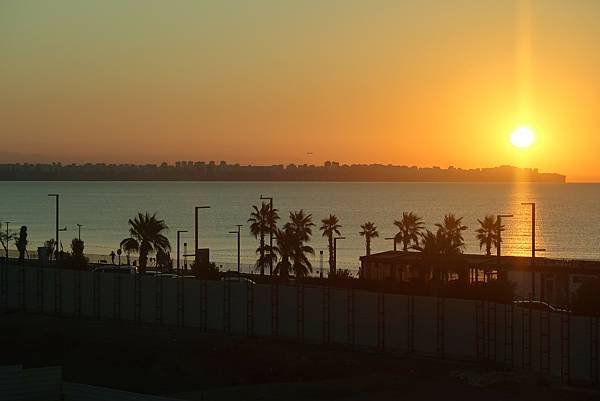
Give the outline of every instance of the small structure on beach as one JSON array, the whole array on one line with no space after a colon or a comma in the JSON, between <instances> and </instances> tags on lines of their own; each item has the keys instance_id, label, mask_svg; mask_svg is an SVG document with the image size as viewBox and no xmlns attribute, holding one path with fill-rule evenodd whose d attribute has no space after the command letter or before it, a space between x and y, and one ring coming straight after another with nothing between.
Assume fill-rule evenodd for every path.
<instances>
[{"instance_id":1,"label":"small structure on beach","mask_svg":"<svg viewBox=\"0 0 600 401\"><path fill-rule=\"evenodd\" d=\"M425 280L432 279L437 267L444 271L444 277L446 281L464 279L471 283L502 279L513 281L516 285L516 294L519 298L538 300L558 304L567 304L584 280L600 277L600 261L554 259L542 257L504 256L492 256L472 254L463 254L450 258L439 257L437 260L433 260L418 252L387 251L366 256L360 257L361 265L359 275L360 279L402 281Z\"/></svg>"}]
</instances>

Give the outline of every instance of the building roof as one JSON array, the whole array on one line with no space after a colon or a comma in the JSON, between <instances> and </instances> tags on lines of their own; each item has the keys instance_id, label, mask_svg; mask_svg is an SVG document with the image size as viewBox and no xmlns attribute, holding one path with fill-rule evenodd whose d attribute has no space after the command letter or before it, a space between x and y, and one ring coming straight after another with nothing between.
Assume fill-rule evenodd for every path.
<instances>
[{"instance_id":1,"label":"building roof","mask_svg":"<svg viewBox=\"0 0 600 401\"><path fill-rule=\"evenodd\" d=\"M533 258L524 256L490 256L478 254L462 254L463 260L467 265L474 266L483 268L487 265L494 268L523 269L529 269L533 267L537 269L541 269L548 268L553 270L557 269L571 269L583 272L600 273L600 261L594 261L575 259L558 259L542 257ZM422 259L420 252L386 251L382 252L360 257L361 262L374 263L397 264L405 264L420 263Z\"/></svg>"}]
</instances>

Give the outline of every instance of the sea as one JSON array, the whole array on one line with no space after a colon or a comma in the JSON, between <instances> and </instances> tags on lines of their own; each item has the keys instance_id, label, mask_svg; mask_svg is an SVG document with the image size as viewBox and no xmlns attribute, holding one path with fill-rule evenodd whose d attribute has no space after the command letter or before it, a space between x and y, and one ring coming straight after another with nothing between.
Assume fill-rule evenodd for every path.
<instances>
[{"instance_id":1,"label":"sea","mask_svg":"<svg viewBox=\"0 0 600 401\"><path fill-rule=\"evenodd\" d=\"M323 251L323 264L327 266L327 242L319 229L320 221L331 214L338 215L345 239L337 241L338 267L357 271L360 256L365 254L365 239L359 235L360 225L370 220L376 224L380 235L372 241L372 253L393 249L393 242L387 238L394 236L397 231L393 223L405 211L412 211L423 217L426 228L433 230L448 212L461 217L468 228L464 233L466 243L465 252L484 253L475 237L479 219L483 219L486 214L514 214L512 218L503 218L506 228L502 251L503 255L531 255L532 207L521 203L536 202L536 248L543 249L537 255L556 258L600 260L600 184L484 183L311 182L10 182L0 182L0 220L4 230L17 231L24 225L28 228L29 251L32 257L44 241L55 236L55 200L47 194L60 194L60 226L67 229L59 234L64 248L68 250L71 239L79 235L77 224L81 224L81 236L91 260L110 260L108 255L119 247L120 241L128 236L128 220L140 212L155 213L169 225L168 236L173 247L172 256L176 254L176 234L178 230L186 230L181 235L181 255L194 253L194 206L211 206L199 211L199 248L210 248L210 258L225 270L237 268L237 235L230 233L242 225L240 247L242 270L250 272L255 261L258 242L249 232L248 219L253 205L260 205L262 196L271 197L281 217L280 223L287 221L289 212L302 209L312 215L315 225L310 244L316 253L311 259L316 272L321 266L320 251ZM189 263L191 258L181 256L181 263ZM11 251L16 251L12 242Z\"/></svg>"}]
</instances>

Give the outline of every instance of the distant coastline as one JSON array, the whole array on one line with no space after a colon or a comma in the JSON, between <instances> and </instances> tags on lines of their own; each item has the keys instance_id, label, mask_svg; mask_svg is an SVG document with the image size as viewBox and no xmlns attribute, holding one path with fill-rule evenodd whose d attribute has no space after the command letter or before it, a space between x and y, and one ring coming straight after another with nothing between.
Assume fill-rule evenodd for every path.
<instances>
[{"instance_id":1,"label":"distant coastline","mask_svg":"<svg viewBox=\"0 0 600 401\"><path fill-rule=\"evenodd\" d=\"M12 164L0 164L0 180L5 181L326 181L355 182L530 182L565 183L567 176L555 173L543 173L535 169L504 166L476 169L425 167L373 164L357 164L347 165L329 161L320 166L310 165L248 165L208 162L181 161L173 164L106 164L102 163L70 164L53 163L49 164L16 163Z\"/></svg>"}]
</instances>

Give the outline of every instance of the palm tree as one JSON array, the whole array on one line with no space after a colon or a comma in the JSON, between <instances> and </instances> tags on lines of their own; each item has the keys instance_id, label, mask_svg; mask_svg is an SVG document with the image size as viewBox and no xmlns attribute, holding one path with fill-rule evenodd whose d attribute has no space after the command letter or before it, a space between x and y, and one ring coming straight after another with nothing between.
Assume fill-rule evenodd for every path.
<instances>
[{"instance_id":1,"label":"palm tree","mask_svg":"<svg viewBox=\"0 0 600 401\"><path fill-rule=\"evenodd\" d=\"M296 278L301 278L307 276L312 270L312 266L306 254L314 254L313 248L304 244L301 234L294 230L292 226L286 224L283 230L277 230L275 235L276 239L276 246L274 246L274 252L279 255L280 260L275 267L274 274L284 278L288 277L292 270Z\"/></svg>"},{"instance_id":2,"label":"palm tree","mask_svg":"<svg viewBox=\"0 0 600 401\"><path fill-rule=\"evenodd\" d=\"M16 246L19 252L19 263L22 263L24 261L25 257L26 250L28 243L27 237L28 235L26 226L21 226L20 230L19 235L16 240Z\"/></svg>"},{"instance_id":3,"label":"palm tree","mask_svg":"<svg viewBox=\"0 0 600 401\"><path fill-rule=\"evenodd\" d=\"M336 267L335 265L333 251L333 238L334 234L341 235L340 230L342 227L339 223L337 216L330 214L329 217L322 220L322 225L319 230L323 231L323 236L328 238L328 243L329 263L330 269L330 273L335 274Z\"/></svg>"},{"instance_id":4,"label":"palm tree","mask_svg":"<svg viewBox=\"0 0 600 401\"><path fill-rule=\"evenodd\" d=\"M290 221L284 225L284 229L290 229L296 233L299 236L300 240L305 241L309 240L312 235L312 229L315 225L312 221L312 214L305 214L301 208L301 210L292 212L291 211L289 215Z\"/></svg>"},{"instance_id":5,"label":"palm tree","mask_svg":"<svg viewBox=\"0 0 600 401\"><path fill-rule=\"evenodd\" d=\"M265 267L270 265L275 256L270 249L270 245L265 245L265 237L271 233L275 234L276 223L279 218L277 209L272 209L270 204L263 202L259 210L258 206L253 206L253 210L248 221L250 223L250 232L255 238L259 238L259 246L255 252L260 255L255 266L260 272L263 276Z\"/></svg>"},{"instance_id":6,"label":"palm tree","mask_svg":"<svg viewBox=\"0 0 600 401\"><path fill-rule=\"evenodd\" d=\"M130 237L121 241L120 246L128 255L131 252L139 252L139 263L140 271L144 272L146 268L148 260L148 253L155 251L170 251L170 242L162 233L167 231L168 227L164 221L156 218L156 214L151 215L147 212L144 214L140 213L133 219L129 219L130 231Z\"/></svg>"},{"instance_id":7,"label":"palm tree","mask_svg":"<svg viewBox=\"0 0 600 401\"><path fill-rule=\"evenodd\" d=\"M398 227L399 231L396 235L394 239L395 242L401 242L403 245L403 251L406 253L411 245L418 245L419 238L423 228L423 218L412 212L403 212L402 219L394 221L394 225Z\"/></svg>"},{"instance_id":8,"label":"palm tree","mask_svg":"<svg viewBox=\"0 0 600 401\"><path fill-rule=\"evenodd\" d=\"M360 235L365 237L366 251L366 256L370 255L371 251L371 239L379 237L379 232L378 234L377 228L373 222L368 221L364 223L361 227L362 231L359 232Z\"/></svg>"},{"instance_id":9,"label":"palm tree","mask_svg":"<svg viewBox=\"0 0 600 401\"><path fill-rule=\"evenodd\" d=\"M442 235L447 243L445 246L448 251L458 250L460 252L464 247L464 239L461 233L469 228L462 224L462 217L458 218L452 213L446 215L445 214L443 223L437 223L435 224L438 229L438 233Z\"/></svg>"},{"instance_id":10,"label":"palm tree","mask_svg":"<svg viewBox=\"0 0 600 401\"><path fill-rule=\"evenodd\" d=\"M501 232L504 231L504 225L501 224L499 220L492 215L486 215L483 220L484 221L477 219L480 226L476 231L477 235L476 236L480 243L480 249L485 246L487 256L491 256L491 249L493 245L497 249L501 241Z\"/></svg>"}]
</instances>

